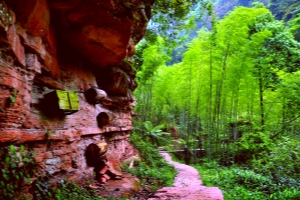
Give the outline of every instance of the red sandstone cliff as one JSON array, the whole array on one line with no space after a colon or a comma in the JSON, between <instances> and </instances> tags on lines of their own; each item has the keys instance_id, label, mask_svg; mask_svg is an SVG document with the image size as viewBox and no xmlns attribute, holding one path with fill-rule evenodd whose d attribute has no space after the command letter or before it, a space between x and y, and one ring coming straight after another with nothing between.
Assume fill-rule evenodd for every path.
<instances>
[{"instance_id":1,"label":"red sandstone cliff","mask_svg":"<svg viewBox=\"0 0 300 200\"><path fill-rule=\"evenodd\" d=\"M2 148L12 144L17 146L21 144L37 153L35 157L38 164L38 171L35 177L50 174L53 179L67 178L79 182L93 179L93 168L87 166L84 154L88 144L104 141L108 143L107 156L117 170L119 169L121 161L135 154L135 151L128 141L129 134L132 129L131 112L135 104L135 100L132 91L136 88L135 71L131 66L132 56L134 52L134 46L144 35L147 22L150 17L150 10L153 0L34 0L28 1L20 0L0 1L2 12L0 16L0 40L1 46L0 53L0 144ZM56 90L69 91L77 94L80 108L77 112L67 115L57 113L45 99L45 95ZM91 88L99 89L105 94L102 99L94 103L88 102L84 93ZM107 123L99 126L99 113L106 113L109 117Z\"/></svg>"}]
</instances>

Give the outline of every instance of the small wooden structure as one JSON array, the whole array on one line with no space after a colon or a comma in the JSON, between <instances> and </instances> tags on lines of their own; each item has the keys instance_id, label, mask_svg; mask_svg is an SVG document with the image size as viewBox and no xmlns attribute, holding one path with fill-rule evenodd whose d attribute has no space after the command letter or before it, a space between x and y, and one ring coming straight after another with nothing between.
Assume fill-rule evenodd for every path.
<instances>
[{"instance_id":1,"label":"small wooden structure","mask_svg":"<svg viewBox=\"0 0 300 200\"><path fill-rule=\"evenodd\" d=\"M108 112L100 112L97 117L98 126L101 127L102 127L110 123L110 121L114 120L112 119L114 118L112 113Z\"/></svg>"},{"instance_id":2,"label":"small wooden structure","mask_svg":"<svg viewBox=\"0 0 300 200\"><path fill-rule=\"evenodd\" d=\"M84 92L85 96L86 99L88 103L92 104L96 104L102 102L100 101L104 101L107 97L107 95L105 91L100 89L94 88L90 88Z\"/></svg>"},{"instance_id":3,"label":"small wooden structure","mask_svg":"<svg viewBox=\"0 0 300 200\"><path fill-rule=\"evenodd\" d=\"M86 150L86 155L85 153L87 160L87 164L90 166L94 166L94 162L101 156L105 154L106 153L108 148L108 144L105 142L101 142L97 143L92 143L89 145L88 146Z\"/></svg>"},{"instance_id":4,"label":"small wooden structure","mask_svg":"<svg viewBox=\"0 0 300 200\"><path fill-rule=\"evenodd\" d=\"M87 148L85 154L87 162L87 165L90 166L95 167L96 177L97 180L101 183L105 183L112 178L115 179L121 179L122 177L122 173L115 170L111 164L108 160L105 154L106 153L108 148L108 144L105 142L100 142L98 143L91 143Z\"/></svg>"}]
</instances>

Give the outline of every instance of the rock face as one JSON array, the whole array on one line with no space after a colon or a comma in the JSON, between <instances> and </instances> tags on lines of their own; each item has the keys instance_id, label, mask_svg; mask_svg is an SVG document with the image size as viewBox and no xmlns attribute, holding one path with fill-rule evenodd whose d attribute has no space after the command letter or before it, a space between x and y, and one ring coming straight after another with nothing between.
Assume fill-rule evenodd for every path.
<instances>
[{"instance_id":1,"label":"rock face","mask_svg":"<svg viewBox=\"0 0 300 200\"><path fill-rule=\"evenodd\" d=\"M150 17L150 10L153 0L127 0L123 1L115 0L34 0L28 1L18 0L0 1L3 11L0 15L0 126L0 146L5 147L12 144L17 146L22 145L36 152L35 158L39 167L35 177L49 175L54 180L65 178L81 183L94 178L93 169L86 164L85 155L86 148L89 144L104 141L108 143L107 157L116 170L120 170L120 163L125 159L137 153L128 141L132 127L132 121L131 111L135 104L135 99L131 92L136 88L135 71L131 65L134 52L134 46L144 35L147 22ZM78 111L71 114L55 112L45 95L56 90L69 91L77 94L79 105ZM85 91L95 87L102 94L94 104L87 101ZM105 124L99 125L98 113L109 113Z\"/></svg>"}]
</instances>

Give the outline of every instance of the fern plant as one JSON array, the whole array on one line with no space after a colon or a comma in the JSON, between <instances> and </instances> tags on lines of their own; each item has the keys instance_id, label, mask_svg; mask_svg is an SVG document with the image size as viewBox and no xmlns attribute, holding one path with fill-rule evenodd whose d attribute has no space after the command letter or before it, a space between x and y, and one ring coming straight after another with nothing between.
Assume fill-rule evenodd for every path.
<instances>
[{"instance_id":1,"label":"fern plant","mask_svg":"<svg viewBox=\"0 0 300 200\"><path fill-rule=\"evenodd\" d=\"M146 131L146 135L151 141L155 146L159 146L162 142L167 142L168 140L163 136L167 136L171 134L170 133L162 131L162 130L164 127L164 125L159 125L154 127L151 121L146 121L145 120L144 125Z\"/></svg>"}]
</instances>

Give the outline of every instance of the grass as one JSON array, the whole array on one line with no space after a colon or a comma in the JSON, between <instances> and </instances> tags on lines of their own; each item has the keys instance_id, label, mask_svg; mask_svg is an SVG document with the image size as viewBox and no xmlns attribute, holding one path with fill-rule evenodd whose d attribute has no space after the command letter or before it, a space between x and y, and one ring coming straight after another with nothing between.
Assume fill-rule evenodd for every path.
<instances>
[{"instance_id":1,"label":"grass","mask_svg":"<svg viewBox=\"0 0 300 200\"><path fill-rule=\"evenodd\" d=\"M127 165L123 165L123 170L132 174L140 179L143 187L154 191L164 186L172 186L174 179L176 175L176 171L174 167L166 162L155 146L151 144L146 142L137 134L133 134L131 137L131 141L135 147L135 148L139 150L142 161L139 161L134 168L129 169Z\"/></svg>"},{"instance_id":2,"label":"grass","mask_svg":"<svg viewBox=\"0 0 300 200\"><path fill-rule=\"evenodd\" d=\"M219 165L215 162L208 162L201 165L193 165L199 172L203 181L204 185L209 186L217 186L222 190L225 200L265 200L269 199L288 200L296 200L300 199L300 191L296 189L278 185L273 181L271 177L267 176L257 173L252 170L246 169L241 166L236 165L229 167L224 167Z\"/></svg>"}]
</instances>

